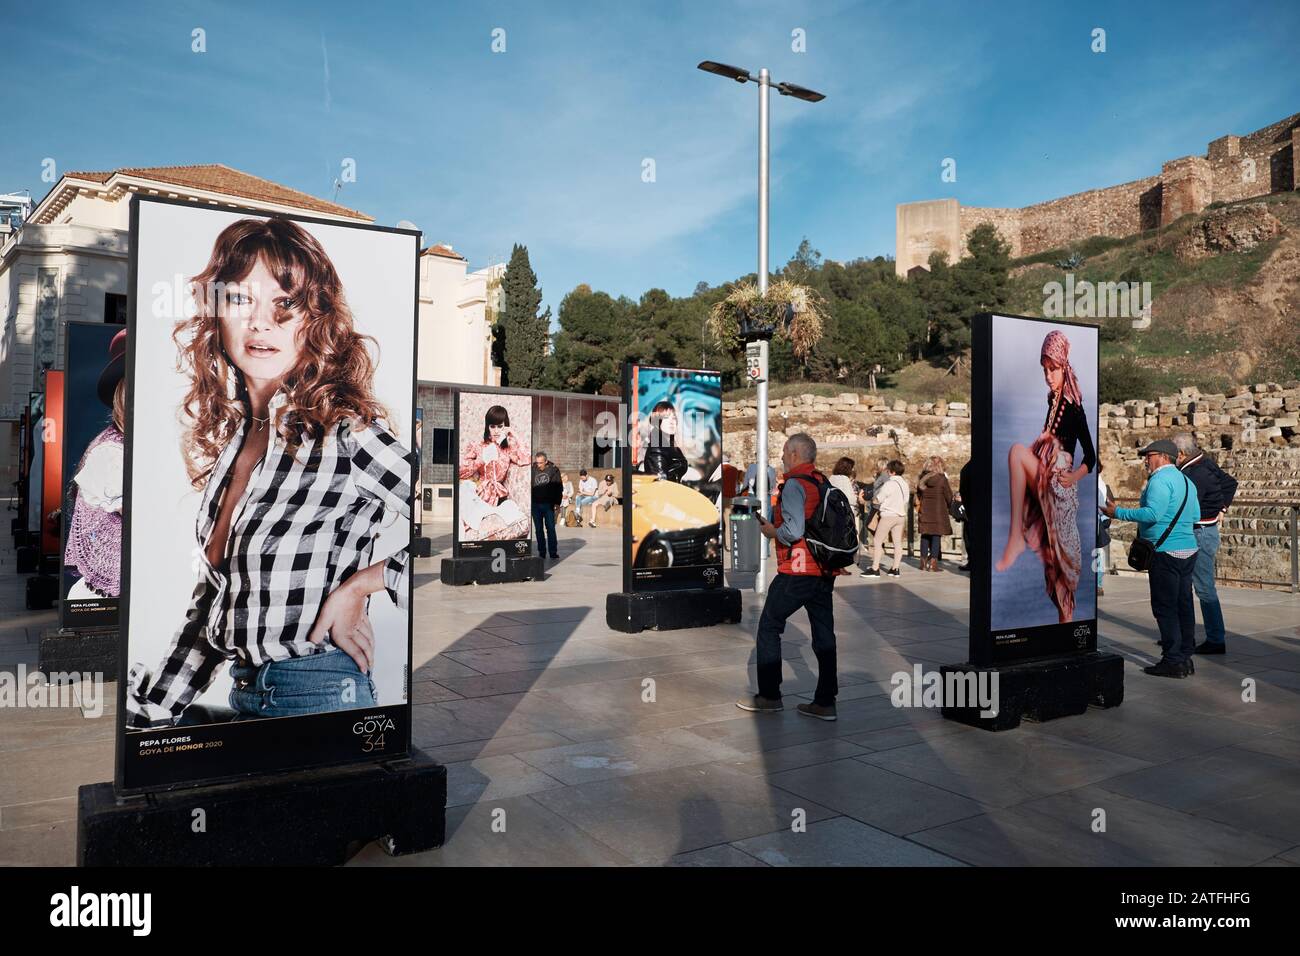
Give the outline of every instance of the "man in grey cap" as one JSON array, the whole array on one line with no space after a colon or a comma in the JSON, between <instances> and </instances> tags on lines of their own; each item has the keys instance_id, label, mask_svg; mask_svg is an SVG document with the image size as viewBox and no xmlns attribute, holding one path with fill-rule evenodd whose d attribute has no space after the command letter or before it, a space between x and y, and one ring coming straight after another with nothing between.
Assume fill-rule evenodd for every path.
<instances>
[{"instance_id":1,"label":"man in grey cap","mask_svg":"<svg viewBox=\"0 0 1300 956\"><path fill-rule=\"evenodd\" d=\"M1172 441L1161 439L1140 450L1149 474L1138 508L1117 508L1112 501L1099 510L1114 520L1137 522L1139 536L1151 542L1155 549L1148 572L1151 605L1160 633L1162 660L1143 670L1153 676L1183 678L1194 672L1195 634L1195 613L1193 599L1193 577L1198 548L1193 528L1201 516L1196 487L1174 466L1179 450Z\"/></svg>"}]
</instances>

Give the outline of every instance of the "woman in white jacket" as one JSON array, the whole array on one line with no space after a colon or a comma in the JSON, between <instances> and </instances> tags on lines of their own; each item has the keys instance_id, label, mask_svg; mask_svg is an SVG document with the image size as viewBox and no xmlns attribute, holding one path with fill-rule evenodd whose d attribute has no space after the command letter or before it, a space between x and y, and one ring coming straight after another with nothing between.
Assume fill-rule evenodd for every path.
<instances>
[{"instance_id":1,"label":"woman in white jacket","mask_svg":"<svg viewBox=\"0 0 1300 956\"><path fill-rule=\"evenodd\" d=\"M911 488L903 476L905 470L901 461L896 459L889 462L887 468L889 476L880 487L873 500L879 510L880 516L874 538L873 561L871 568L862 571L860 576L869 577L881 576L880 568L886 537L891 538L894 546L894 567L886 573L892 576L899 576L902 562L903 534Z\"/></svg>"}]
</instances>

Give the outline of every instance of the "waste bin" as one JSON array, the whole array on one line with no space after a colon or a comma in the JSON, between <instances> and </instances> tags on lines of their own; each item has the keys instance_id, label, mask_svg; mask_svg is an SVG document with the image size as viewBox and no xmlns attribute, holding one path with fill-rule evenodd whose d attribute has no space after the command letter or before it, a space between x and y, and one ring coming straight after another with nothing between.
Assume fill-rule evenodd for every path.
<instances>
[{"instance_id":1,"label":"waste bin","mask_svg":"<svg viewBox=\"0 0 1300 956\"><path fill-rule=\"evenodd\" d=\"M759 521L756 516L759 512L760 500L757 496L740 496L731 499L730 535L731 557L731 571L736 572L757 572L759 568L759 551L762 538Z\"/></svg>"}]
</instances>

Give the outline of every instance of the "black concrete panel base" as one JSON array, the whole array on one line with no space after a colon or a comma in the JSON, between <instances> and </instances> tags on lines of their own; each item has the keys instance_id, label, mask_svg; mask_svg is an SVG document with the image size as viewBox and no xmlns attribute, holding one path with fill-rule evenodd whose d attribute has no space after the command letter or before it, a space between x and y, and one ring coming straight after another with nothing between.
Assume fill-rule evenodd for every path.
<instances>
[{"instance_id":1,"label":"black concrete panel base","mask_svg":"<svg viewBox=\"0 0 1300 956\"><path fill-rule=\"evenodd\" d=\"M625 592L607 594L606 616L607 626L611 629L627 633L637 633L645 629L664 630L705 627L723 623L739 623L742 616L741 592L736 588L723 587L707 589L685 589L668 591L631 593Z\"/></svg>"},{"instance_id":2,"label":"black concrete panel base","mask_svg":"<svg viewBox=\"0 0 1300 956\"><path fill-rule=\"evenodd\" d=\"M41 636L38 655L39 669L47 675L58 672L79 672L83 674L101 673L109 680L116 680L119 652L119 631L116 627L95 629L45 630Z\"/></svg>"},{"instance_id":3,"label":"black concrete panel base","mask_svg":"<svg viewBox=\"0 0 1300 956\"><path fill-rule=\"evenodd\" d=\"M491 584L510 583L544 579L544 560L538 556L497 559L487 557L444 558L441 562L440 578L442 583L455 586L475 584Z\"/></svg>"},{"instance_id":4,"label":"black concrete panel base","mask_svg":"<svg viewBox=\"0 0 1300 956\"><path fill-rule=\"evenodd\" d=\"M37 572L40 558L39 549L30 545L23 544L16 547L16 572L20 574L31 574Z\"/></svg>"},{"instance_id":5,"label":"black concrete panel base","mask_svg":"<svg viewBox=\"0 0 1300 956\"><path fill-rule=\"evenodd\" d=\"M378 839L390 855L404 855L441 847L445 837L446 769L416 749L410 758L378 764L273 775L237 783L117 798L110 783L82 785L78 794L78 866L268 866L341 865L362 844Z\"/></svg>"},{"instance_id":6,"label":"black concrete panel base","mask_svg":"<svg viewBox=\"0 0 1300 956\"><path fill-rule=\"evenodd\" d=\"M1038 661L982 667L965 664L941 666L940 673L947 689L950 674L963 677L966 687L972 686L969 675L974 675L976 681L988 681L987 674L998 674L997 714L989 717L981 716L981 708L967 696L964 702L945 695L945 703L965 703L965 706L943 706L943 717L988 730L997 731L1017 728L1022 718L1040 722L1085 713L1090 705L1108 709L1122 704L1124 691L1124 661L1114 653L1093 652Z\"/></svg>"},{"instance_id":7,"label":"black concrete panel base","mask_svg":"<svg viewBox=\"0 0 1300 956\"><path fill-rule=\"evenodd\" d=\"M418 537L414 539L412 549L415 556L418 557L427 558L432 556L432 540L427 537Z\"/></svg>"},{"instance_id":8,"label":"black concrete panel base","mask_svg":"<svg viewBox=\"0 0 1300 956\"><path fill-rule=\"evenodd\" d=\"M46 610L54 607L59 597L59 579L56 575L39 574L27 579L26 586L25 605L28 610Z\"/></svg>"}]
</instances>

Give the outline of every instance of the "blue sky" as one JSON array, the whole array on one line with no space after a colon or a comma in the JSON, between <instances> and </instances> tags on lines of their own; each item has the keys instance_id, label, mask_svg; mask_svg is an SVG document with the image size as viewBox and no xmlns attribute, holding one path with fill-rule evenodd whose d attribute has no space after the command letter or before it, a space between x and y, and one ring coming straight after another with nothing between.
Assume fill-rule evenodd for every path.
<instances>
[{"instance_id":1,"label":"blue sky","mask_svg":"<svg viewBox=\"0 0 1300 956\"><path fill-rule=\"evenodd\" d=\"M513 241L527 244L549 305L578 283L635 298L652 286L687 295L701 279L714 285L755 269L757 87L743 86L695 70L702 58L737 64L827 93L819 104L772 96L772 264L783 264L805 235L830 259L893 254L896 203L953 196L970 205L1016 206L1158 173L1162 160L1204 151L1209 140L1229 132L1243 134L1300 110L1300 75L1293 43L1300 34L1300 5L1293 2L1076 3L622 2L418 3L372 2L259 3L23 4L0 0L0 21L10 54L4 79L10 121L0 159L0 192L25 188L42 197L41 162L52 157L60 170L221 162L329 199L344 157L356 160L357 182L345 184L337 200L390 225L407 218L423 228L427 242L450 242L476 268L508 255ZM957 161L957 182L941 182L941 163L949 156ZM191 30L206 30L207 53L191 52ZM1090 51L1095 27L1106 30L1106 53ZM791 50L795 29L806 31L806 53ZM645 158L655 160L655 182L641 181ZM505 30L505 53L491 51L496 28Z\"/></svg>"}]
</instances>

